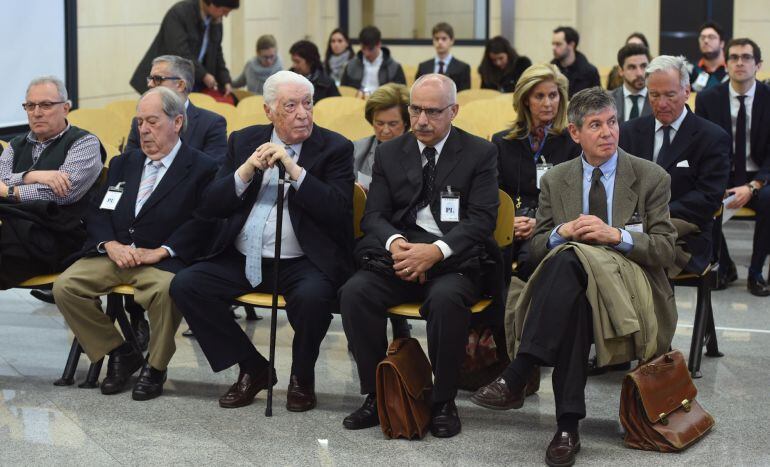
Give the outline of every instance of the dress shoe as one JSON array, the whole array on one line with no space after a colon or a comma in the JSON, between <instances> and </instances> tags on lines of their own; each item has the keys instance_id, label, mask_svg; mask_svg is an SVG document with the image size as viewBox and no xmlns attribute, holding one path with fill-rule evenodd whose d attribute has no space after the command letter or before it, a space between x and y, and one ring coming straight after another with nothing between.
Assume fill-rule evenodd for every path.
<instances>
[{"instance_id":1,"label":"dress shoe","mask_svg":"<svg viewBox=\"0 0 770 467\"><path fill-rule=\"evenodd\" d=\"M380 424L378 413L376 394L372 393L367 396L362 406L346 417L343 421L343 426L347 429L352 430L356 430L368 428L376 426Z\"/></svg>"},{"instance_id":2,"label":"dress shoe","mask_svg":"<svg viewBox=\"0 0 770 467\"><path fill-rule=\"evenodd\" d=\"M607 366L603 367L598 367L597 361L597 357L593 357L588 360L588 365L587 376L596 376L601 375L609 371L629 371L631 366L630 362L626 362Z\"/></svg>"},{"instance_id":3,"label":"dress shoe","mask_svg":"<svg viewBox=\"0 0 770 467\"><path fill-rule=\"evenodd\" d=\"M220 407L227 408L237 408L246 406L251 404L258 392L268 387L268 376L269 367L258 374L254 376L244 372L240 373L238 379L219 400ZM273 387L277 381L277 376L274 369L272 383Z\"/></svg>"},{"instance_id":4,"label":"dress shoe","mask_svg":"<svg viewBox=\"0 0 770 467\"><path fill-rule=\"evenodd\" d=\"M718 275L717 285L714 288L714 290L725 290L730 283L734 282L738 279L737 270L735 263L731 262L726 268L724 273Z\"/></svg>"},{"instance_id":5,"label":"dress shoe","mask_svg":"<svg viewBox=\"0 0 770 467\"><path fill-rule=\"evenodd\" d=\"M747 284L747 288L751 294L757 296L761 297L770 296L770 288L763 278L753 278L749 277Z\"/></svg>"},{"instance_id":6,"label":"dress shoe","mask_svg":"<svg viewBox=\"0 0 770 467\"><path fill-rule=\"evenodd\" d=\"M302 412L310 410L316 407L317 400L316 397L313 384L307 385L300 384L296 375L291 375L287 395L287 401L286 406L287 410L294 412Z\"/></svg>"},{"instance_id":7,"label":"dress shoe","mask_svg":"<svg viewBox=\"0 0 770 467\"><path fill-rule=\"evenodd\" d=\"M510 390L504 378L500 376L492 382L476 391L470 398L471 402L482 407L497 410L504 410L517 409L523 406L526 390L526 385L522 390L515 394Z\"/></svg>"},{"instance_id":8,"label":"dress shoe","mask_svg":"<svg viewBox=\"0 0 770 467\"><path fill-rule=\"evenodd\" d=\"M436 404L432 411L431 428L431 432L434 437L443 438L450 438L460 433L461 429L461 423L454 400L443 403Z\"/></svg>"},{"instance_id":9,"label":"dress shoe","mask_svg":"<svg viewBox=\"0 0 770 467\"><path fill-rule=\"evenodd\" d=\"M185 337L190 338L194 338L195 336L191 328L188 328L188 329L182 332L182 336Z\"/></svg>"},{"instance_id":10,"label":"dress shoe","mask_svg":"<svg viewBox=\"0 0 770 467\"><path fill-rule=\"evenodd\" d=\"M554 467L570 466L574 465L576 456L580 449L580 442L578 432L564 432L556 432L546 451L546 455L545 460L547 465Z\"/></svg>"},{"instance_id":11,"label":"dress shoe","mask_svg":"<svg viewBox=\"0 0 770 467\"><path fill-rule=\"evenodd\" d=\"M142 401L153 399L163 394L163 385L167 378L167 370L160 371L153 368L147 363L145 363L134 386L132 393L133 400Z\"/></svg>"},{"instance_id":12,"label":"dress shoe","mask_svg":"<svg viewBox=\"0 0 770 467\"><path fill-rule=\"evenodd\" d=\"M121 392L124 388L130 376L142 367L144 363L144 358L141 353L133 351L126 353L118 353L109 356L107 368L107 374L100 387L102 394L109 395Z\"/></svg>"},{"instance_id":13,"label":"dress shoe","mask_svg":"<svg viewBox=\"0 0 770 467\"><path fill-rule=\"evenodd\" d=\"M37 299L50 304L55 304L55 299L52 290L40 290L36 289L30 291L30 295Z\"/></svg>"},{"instance_id":14,"label":"dress shoe","mask_svg":"<svg viewBox=\"0 0 770 467\"><path fill-rule=\"evenodd\" d=\"M398 318L394 317L390 319L392 328L393 340L400 338L411 338L411 326L406 318Z\"/></svg>"}]
</instances>

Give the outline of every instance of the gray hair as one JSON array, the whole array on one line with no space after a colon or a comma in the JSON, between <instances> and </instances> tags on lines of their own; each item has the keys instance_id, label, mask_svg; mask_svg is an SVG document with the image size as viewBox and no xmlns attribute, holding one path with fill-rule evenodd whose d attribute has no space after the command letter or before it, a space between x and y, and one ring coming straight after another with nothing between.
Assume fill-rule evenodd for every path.
<instances>
[{"instance_id":1,"label":"gray hair","mask_svg":"<svg viewBox=\"0 0 770 467\"><path fill-rule=\"evenodd\" d=\"M264 101L271 109L275 109L275 105L278 95L279 88L283 85L292 84L305 86L312 99L314 92L314 85L306 77L294 72L286 70L280 70L266 79L263 88L263 95Z\"/></svg>"},{"instance_id":2,"label":"gray hair","mask_svg":"<svg viewBox=\"0 0 770 467\"><path fill-rule=\"evenodd\" d=\"M176 76L179 76L185 82L185 94L189 94L193 89L195 80L194 75L195 70L193 62L191 60L175 55L161 55L152 61L153 66L159 63L165 63L169 64L171 73Z\"/></svg>"},{"instance_id":3,"label":"gray hair","mask_svg":"<svg viewBox=\"0 0 770 467\"><path fill-rule=\"evenodd\" d=\"M411 102L413 93L415 89L427 81L432 80L436 80L440 81L445 91L449 91L449 99L450 105L457 103L457 88L454 81L445 75L433 73L430 73L419 77L413 84L410 90L410 102Z\"/></svg>"},{"instance_id":4,"label":"gray hair","mask_svg":"<svg viewBox=\"0 0 770 467\"><path fill-rule=\"evenodd\" d=\"M645 71L645 79L648 80L650 75L657 72L663 72L671 70L677 71L679 75L681 88L686 88L690 83L690 78L686 59L682 56L677 57L668 55L661 55L651 60Z\"/></svg>"},{"instance_id":5,"label":"gray hair","mask_svg":"<svg viewBox=\"0 0 770 467\"><path fill-rule=\"evenodd\" d=\"M151 88L142 95L139 101L140 102L146 97L153 94L160 94L161 102L163 112L170 120L174 120L177 116L181 115L183 118L183 123L180 130L180 134L186 130L187 126L187 119L185 105L185 100L177 93L166 87L158 86L160 87Z\"/></svg>"},{"instance_id":6,"label":"gray hair","mask_svg":"<svg viewBox=\"0 0 770 467\"><path fill-rule=\"evenodd\" d=\"M569 122L581 129L586 116L599 113L609 108L617 112L615 101L611 94L600 87L596 86L582 90L575 94L570 100L567 112Z\"/></svg>"},{"instance_id":7,"label":"gray hair","mask_svg":"<svg viewBox=\"0 0 770 467\"><path fill-rule=\"evenodd\" d=\"M57 89L59 96L60 100L65 102L71 104L68 98L68 94L67 90L63 81L57 77L51 75L34 78L29 84L27 88L26 94L29 94L30 89L34 86L48 84L53 84Z\"/></svg>"}]
</instances>

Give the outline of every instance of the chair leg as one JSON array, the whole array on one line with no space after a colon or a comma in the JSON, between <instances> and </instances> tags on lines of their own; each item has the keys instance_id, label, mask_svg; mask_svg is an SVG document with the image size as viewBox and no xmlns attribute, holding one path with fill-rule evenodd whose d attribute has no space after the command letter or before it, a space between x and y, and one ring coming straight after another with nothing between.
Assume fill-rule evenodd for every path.
<instances>
[{"instance_id":1,"label":"chair leg","mask_svg":"<svg viewBox=\"0 0 770 467\"><path fill-rule=\"evenodd\" d=\"M725 354L719 351L716 331L715 326L715 321L713 313L713 309L709 293L709 297L707 305L708 307L706 333L705 341L706 347L706 355L710 357L721 357Z\"/></svg>"},{"instance_id":2,"label":"chair leg","mask_svg":"<svg viewBox=\"0 0 770 467\"><path fill-rule=\"evenodd\" d=\"M707 320L707 300L710 289L705 277L700 282L697 288L697 301L688 365L691 373L691 377L695 379L703 377L700 368L702 356L702 350Z\"/></svg>"},{"instance_id":3,"label":"chair leg","mask_svg":"<svg viewBox=\"0 0 770 467\"><path fill-rule=\"evenodd\" d=\"M112 321L117 321L125 340L130 343L134 350L139 353L143 353L139 347L137 338L133 328L126 314L123 303L123 296L116 294L109 294L107 298L107 314Z\"/></svg>"},{"instance_id":4,"label":"chair leg","mask_svg":"<svg viewBox=\"0 0 770 467\"><path fill-rule=\"evenodd\" d=\"M99 387L99 377L103 363L104 358L99 360L99 361L91 363L85 380L77 387L81 388L91 389Z\"/></svg>"},{"instance_id":5,"label":"chair leg","mask_svg":"<svg viewBox=\"0 0 770 467\"><path fill-rule=\"evenodd\" d=\"M82 349L79 344L76 338L74 338L71 347L61 378L52 383L56 386L69 386L74 384L74 377L79 361L79 359L82 353Z\"/></svg>"},{"instance_id":6,"label":"chair leg","mask_svg":"<svg viewBox=\"0 0 770 467\"><path fill-rule=\"evenodd\" d=\"M250 305L245 305L244 308L246 312L246 320L249 321L254 321L262 319L261 317L257 315L255 311L255 307Z\"/></svg>"}]
</instances>

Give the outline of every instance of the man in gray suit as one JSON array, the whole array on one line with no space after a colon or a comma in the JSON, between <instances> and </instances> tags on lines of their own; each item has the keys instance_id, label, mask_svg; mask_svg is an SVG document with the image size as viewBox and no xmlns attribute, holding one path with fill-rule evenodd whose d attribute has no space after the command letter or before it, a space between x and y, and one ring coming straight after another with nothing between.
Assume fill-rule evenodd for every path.
<instances>
[{"instance_id":1,"label":"man in gray suit","mask_svg":"<svg viewBox=\"0 0 770 467\"><path fill-rule=\"evenodd\" d=\"M617 56L620 74L623 79L623 85L613 90L612 94L617 110L618 122L622 123L640 116L645 116L651 114L651 106L647 97L647 91L645 79L645 71L651 59L648 49L640 44L630 43L620 49Z\"/></svg>"},{"instance_id":2,"label":"man in gray suit","mask_svg":"<svg viewBox=\"0 0 770 467\"><path fill-rule=\"evenodd\" d=\"M630 155L617 147L619 132L614 101L605 91L596 86L577 93L570 102L568 112L570 135L583 149L583 156L556 166L542 178L536 228L531 253L540 264L525 288L516 310L525 314L517 354L500 377L471 396L473 403L492 409L520 408L523 404L527 379L536 365L554 367L553 382L558 429L546 451L546 462L550 465L572 465L579 450L578 421L586 416L585 389L590 344L595 341L600 362L600 350L636 353L636 346L609 349L614 345L596 316L603 302L614 304L604 311L613 320L616 316L615 306L622 303L639 312L638 327L624 334L635 343L640 339L645 340L645 354L660 354L668 350L676 326L677 314L672 292L663 269L673 264L676 232L669 219L668 202L670 196L669 177L662 168L651 162ZM608 277L597 291L596 278L603 274ZM657 325L658 331L647 334L639 330ZM605 357L615 363L620 356L613 354Z\"/></svg>"}]
</instances>

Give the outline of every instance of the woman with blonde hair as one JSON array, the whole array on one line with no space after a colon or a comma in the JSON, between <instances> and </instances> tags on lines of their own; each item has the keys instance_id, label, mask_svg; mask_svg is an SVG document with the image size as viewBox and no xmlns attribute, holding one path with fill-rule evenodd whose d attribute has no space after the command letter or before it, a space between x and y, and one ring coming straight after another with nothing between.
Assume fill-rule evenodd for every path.
<instances>
[{"instance_id":1,"label":"woman with blonde hair","mask_svg":"<svg viewBox=\"0 0 770 467\"><path fill-rule=\"evenodd\" d=\"M514 90L513 103L517 116L511 128L495 134L492 139L498 150L499 187L513 198L516 208L514 223L515 244L504 255L506 260L517 261L518 266L516 276L526 281L536 265L528 262L529 239L533 236L539 192L539 179L548 168L580 155L580 146L573 141L567 129L568 79L553 65L538 64L529 67L521 75Z\"/></svg>"}]
</instances>

